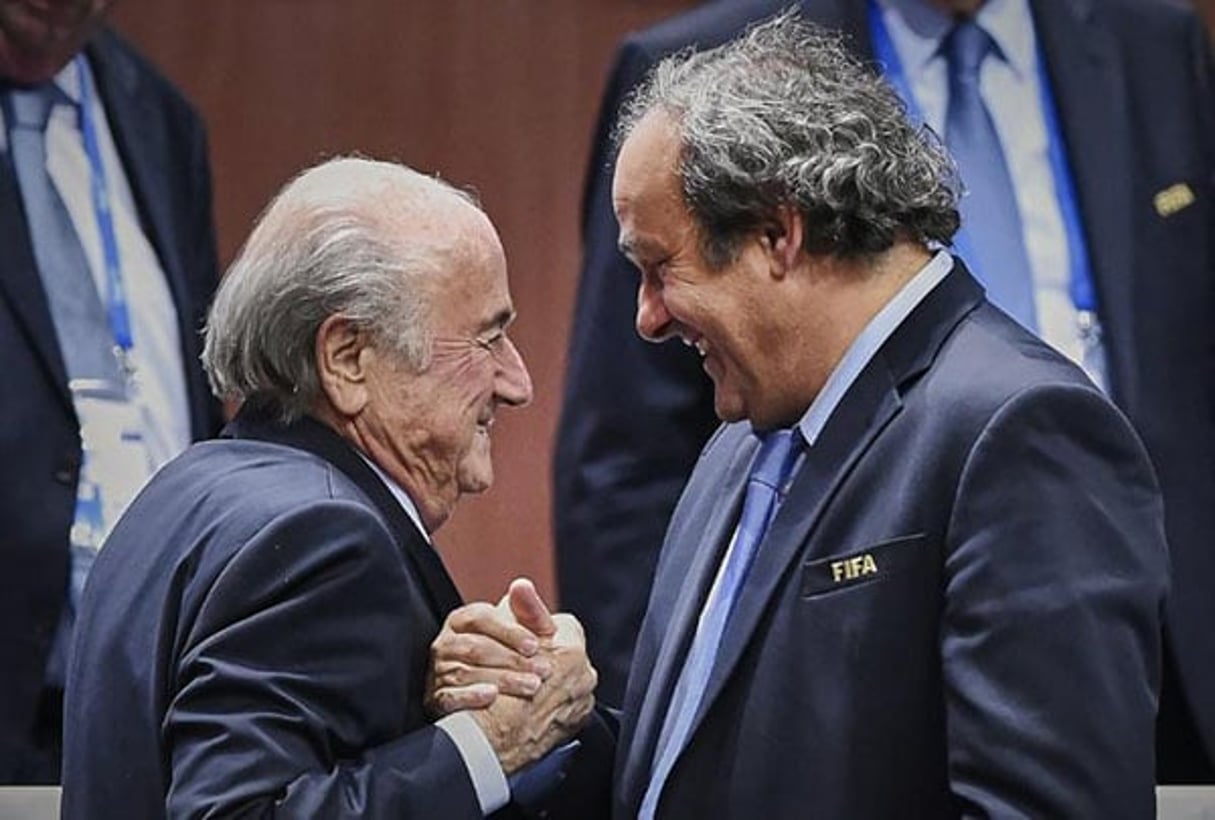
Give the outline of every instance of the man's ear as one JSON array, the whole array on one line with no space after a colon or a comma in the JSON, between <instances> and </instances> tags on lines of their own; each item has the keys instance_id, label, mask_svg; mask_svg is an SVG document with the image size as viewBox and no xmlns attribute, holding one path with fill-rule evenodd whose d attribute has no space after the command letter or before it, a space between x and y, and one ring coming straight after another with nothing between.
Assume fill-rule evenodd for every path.
<instances>
[{"instance_id":1,"label":"man's ear","mask_svg":"<svg viewBox=\"0 0 1215 820\"><path fill-rule=\"evenodd\" d=\"M336 412L343 417L353 417L360 413L368 401L367 365L370 348L368 334L345 316L335 314L326 318L318 329L315 341L315 364L322 393Z\"/></svg>"},{"instance_id":2,"label":"man's ear","mask_svg":"<svg viewBox=\"0 0 1215 820\"><path fill-rule=\"evenodd\" d=\"M763 227L761 241L769 255L772 273L775 278L782 278L795 267L802 249L804 234L804 224L802 214L795 208L789 205L783 205L778 207L769 220Z\"/></svg>"}]
</instances>

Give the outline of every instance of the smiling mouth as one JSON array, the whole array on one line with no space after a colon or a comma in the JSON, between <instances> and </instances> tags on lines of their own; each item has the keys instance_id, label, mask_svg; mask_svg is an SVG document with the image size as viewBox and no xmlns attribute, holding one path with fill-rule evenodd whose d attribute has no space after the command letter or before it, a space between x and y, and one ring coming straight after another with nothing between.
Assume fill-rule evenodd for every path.
<instances>
[{"instance_id":1,"label":"smiling mouth","mask_svg":"<svg viewBox=\"0 0 1215 820\"><path fill-rule=\"evenodd\" d=\"M686 346L694 348L697 352L699 356L703 359L707 356L707 350L702 338L693 339L685 336L681 336L681 340Z\"/></svg>"}]
</instances>

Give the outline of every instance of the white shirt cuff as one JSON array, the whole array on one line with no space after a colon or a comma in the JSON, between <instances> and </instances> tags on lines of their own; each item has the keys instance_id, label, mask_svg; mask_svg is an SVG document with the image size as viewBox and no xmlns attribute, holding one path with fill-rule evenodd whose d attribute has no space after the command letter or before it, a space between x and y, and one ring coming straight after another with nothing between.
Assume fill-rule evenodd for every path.
<instances>
[{"instance_id":1,"label":"white shirt cuff","mask_svg":"<svg viewBox=\"0 0 1215 820\"><path fill-rule=\"evenodd\" d=\"M473 784L483 815L487 816L506 805L510 800L510 792L507 780L495 752L476 721L467 712L457 712L439 719L435 725L444 731L454 743L466 766Z\"/></svg>"}]
</instances>

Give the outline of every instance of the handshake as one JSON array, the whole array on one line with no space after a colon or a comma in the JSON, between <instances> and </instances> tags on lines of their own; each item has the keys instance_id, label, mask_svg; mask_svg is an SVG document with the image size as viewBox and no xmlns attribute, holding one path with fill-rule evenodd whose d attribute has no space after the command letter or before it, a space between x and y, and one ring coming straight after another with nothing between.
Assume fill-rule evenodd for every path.
<instances>
[{"instance_id":1,"label":"handshake","mask_svg":"<svg viewBox=\"0 0 1215 820\"><path fill-rule=\"evenodd\" d=\"M496 607L487 603L471 603L452 612L432 645L426 704L432 714L440 716L467 709L484 733L507 776L539 759L578 732L586 723L594 706L594 691L598 677L587 656L583 628L571 614L551 614L529 579L515 579Z\"/></svg>"}]
</instances>

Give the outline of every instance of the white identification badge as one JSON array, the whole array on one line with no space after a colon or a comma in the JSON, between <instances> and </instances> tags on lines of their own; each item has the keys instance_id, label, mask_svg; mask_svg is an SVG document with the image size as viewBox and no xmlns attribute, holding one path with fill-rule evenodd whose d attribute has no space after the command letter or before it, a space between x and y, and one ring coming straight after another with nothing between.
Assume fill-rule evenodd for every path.
<instances>
[{"instance_id":1,"label":"white identification badge","mask_svg":"<svg viewBox=\"0 0 1215 820\"><path fill-rule=\"evenodd\" d=\"M153 470L145 439L143 417L137 404L129 400L122 387L108 381L79 379L71 382L70 387L81 430L82 454L76 509L70 540L74 546L98 550L122 513L152 474Z\"/></svg>"}]
</instances>

